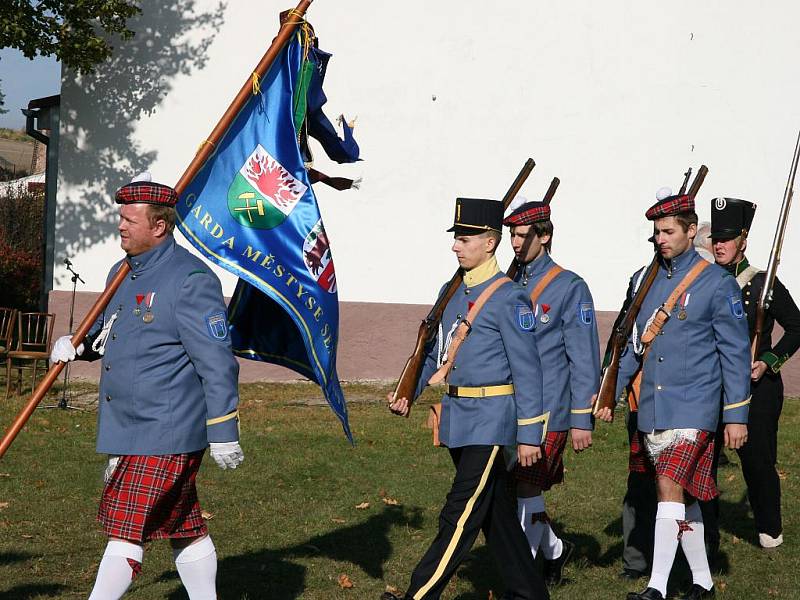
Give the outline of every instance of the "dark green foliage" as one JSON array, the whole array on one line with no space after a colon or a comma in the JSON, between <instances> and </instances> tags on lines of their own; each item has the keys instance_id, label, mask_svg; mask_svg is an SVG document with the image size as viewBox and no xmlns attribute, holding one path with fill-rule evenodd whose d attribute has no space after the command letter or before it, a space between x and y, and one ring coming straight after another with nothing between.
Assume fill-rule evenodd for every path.
<instances>
[{"instance_id":1,"label":"dark green foliage","mask_svg":"<svg viewBox=\"0 0 800 600\"><path fill-rule=\"evenodd\" d=\"M79 72L91 72L96 64L109 58L113 50L108 40L109 34L116 34L123 39L128 39L135 34L126 27L127 20L141 11L135 3L124 0L5 0L0 6L0 47L17 48L30 60L38 56L54 56L66 66Z\"/></svg>"}]
</instances>

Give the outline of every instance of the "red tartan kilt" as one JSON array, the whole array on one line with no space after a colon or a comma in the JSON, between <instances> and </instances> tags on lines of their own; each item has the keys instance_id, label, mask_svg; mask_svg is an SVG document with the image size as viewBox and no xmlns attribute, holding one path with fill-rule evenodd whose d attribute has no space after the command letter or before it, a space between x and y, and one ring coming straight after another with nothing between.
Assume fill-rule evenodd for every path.
<instances>
[{"instance_id":1,"label":"red tartan kilt","mask_svg":"<svg viewBox=\"0 0 800 600\"><path fill-rule=\"evenodd\" d=\"M655 477L660 476L668 478L678 484L691 496L702 501L708 501L719 495L712 473L715 443L713 432L700 430L695 441L683 440L676 444L661 451L654 464L652 458L648 455L641 431L637 431L631 442L629 461L629 470L635 472L650 473Z\"/></svg>"},{"instance_id":2,"label":"red tartan kilt","mask_svg":"<svg viewBox=\"0 0 800 600\"><path fill-rule=\"evenodd\" d=\"M554 485L562 482L564 475L563 455L567 442L567 431L547 431L542 449L543 457L530 467L522 467L517 463L513 469L514 478L518 481L525 482L545 490L549 490Z\"/></svg>"},{"instance_id":3,"label":"red tartan kilt","mask_svg":"<svg viewBox=\"0 0 800 600\"><path fill-rule=\"evenodd\" d=\"M164 538L191 538L207 534L207 526L201 515L195 481L205 451L201 450L193 453L155 456L127 455L121 456L109 482L104 486L97 518L106 536L134 542L142 542Z\"/></svg>"}]
</instances>

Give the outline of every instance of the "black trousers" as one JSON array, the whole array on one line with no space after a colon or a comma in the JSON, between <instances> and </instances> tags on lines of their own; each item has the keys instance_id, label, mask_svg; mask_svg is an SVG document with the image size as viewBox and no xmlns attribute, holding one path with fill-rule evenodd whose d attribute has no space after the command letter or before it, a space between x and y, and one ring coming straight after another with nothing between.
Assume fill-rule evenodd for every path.
<instances>
[{"instance_id":1,"label":"black trousers","mask_svg":"<svg viewBox=\"0 0 800 600\"><path fill-rule=\"evenodd\" d=\"M440 515L438 534L412 574L411 583L406 594L406 600L437 600L482 530L506 586L505 598L509 600L531 600L548 599L549 595L540 574L536 571L531 551L516 515L516 507L507 489L507 474L501 446L468 446L449 450L457 471Z\"/></svg>"},{"instance_id":2,"label":"black trousers","mask_svg":"<svg viewBox=\"0 0 800 600\"><path fill-rule=\"evenodd\" d=\"M654 530L658 500L654 478L649 473L628 472L626 493L623 500L622 522L623 536L623 568L644 573L650 572L654 543ZM713 560L720 544L719 521L719 499L715 498L709 501L699 501L704 523L705 541L709 561ZM721 423L715 438L715 452L712 470L713 477L716 483L719 458L724 441L722 424ZM637 412L629 412L627 419L629 442L636 433L638 428Z\"/></svg>"},{"instance_id":3,"label":"black trousers","mask_svg":"<svg viewBox=\"0 0 800 600\"><path fill-rule=\"evenodd\" d=\"M757 531L775 537L782 533L780 480L776 470L777 456L777 439L779 419L783 404L783 384L780 376L767 373L757 382L750 383L752 396L749 410L748 429L748 441L738 452Z\"/></svg>"}]
</instances>

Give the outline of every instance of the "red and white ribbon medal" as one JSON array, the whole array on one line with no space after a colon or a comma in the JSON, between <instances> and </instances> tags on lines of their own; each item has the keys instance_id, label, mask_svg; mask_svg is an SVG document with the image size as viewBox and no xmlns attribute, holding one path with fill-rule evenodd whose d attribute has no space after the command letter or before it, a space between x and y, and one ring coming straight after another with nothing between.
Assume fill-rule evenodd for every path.
<instances>
[{"instance_id":1,"label":"red and white ribbon medal","mask_svg":"<svg viewBox=\"0 0 800 600\"><path fill-rule=\"evenodd\" d=\"M154 315L152 311L152 307L154 302L155 292L151 292L146 296L145 303L145 312L142 318L143 322L146 324L152 323L154 319Z\"/></svg>"},{"instance_id":2,"label":"red and white ribbon medal","mask_svg":"<svg viewBox=\"0 0 800 600\"><path fill-rule=\"evenodd\" d=\"M678 313L678 320L684 320L687 318L686 307L688 305L690 297L690 293L684 292L681 297L680 304L680 309Z\"/></svg>"}]
</instances>

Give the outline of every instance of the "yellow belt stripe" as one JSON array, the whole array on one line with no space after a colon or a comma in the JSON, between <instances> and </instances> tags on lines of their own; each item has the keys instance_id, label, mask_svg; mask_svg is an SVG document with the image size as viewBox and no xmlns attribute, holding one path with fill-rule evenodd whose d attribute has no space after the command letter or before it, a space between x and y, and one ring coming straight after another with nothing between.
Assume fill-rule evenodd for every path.
<instances>
[{"instance_id":1,"label":"yellow belt stripe","mask_svg":"<svg viewBox=\"0 0 800 600\"><path fill-rule=\"evenodd\" d=\"M224 416L211 419L206 421L206 425L209 426L219 424L238 417L238 410L235 411Z\"/></svg>"},{"instance_id":2,"label":"yellow belt stripe","mask_svg":"<svg viewBox=\"0 0 800 600\"><path fill-rule=\"evenodd\" d=\"M532 425L543 421L543 426L542 441L547 433L548 424L550 415L550 411L547 412L537 417L530 418L524 419L518 419L518 426L523 426Z\"/></svg>"},{"instance_id":3,"label":"yellow belt stripe","mask_svg":"<svg viewBox=\"0 0 800 600\"><path fill-rule=\"evenodd\" d=\"M573 409L571 410L571 414L588 414L590 413L594 410L590 407L591 408L581 409Z\"/></svg>"},{"instance_id":4,"label":"yellow belt stripe","mask_svg":"<svg viewBox=\"0 0 800 600\"><path fill-rule=\"evenodd\" d=\"M434 573L429 581L414 594L414 600L421 600L425 595L436 583L441 577L458 544L463 531L464 526L472 511L475 503L482 492L485 486L499 450L499 446L493 446L493 450L476 489L471 497L466 504L463 512L457 523L454 535L447 547Z\"/></svg>"},{"instance_id":5,"label":"yellow belt stripe","mask_svg":"<svg viewBox=\"0 0 800 600\"><path fill-rule=\"evenodd\" d=\"M452 396L474 398L495 396L506 395L510 395L514 393L514 388L513 384L500 385L480 387L468 387L448 386L448 395Z\"/></svg>"},{"instance_id":6,"label":"yellow belt stripe","mask_svg":"<svg viewBox=\"0 0 800 600\"><path fill-rule=\"evenodd\" d=\"M746 400L736 403L728 405L727 405L722 409L724 410L728 410L741 407L746 405L750 403L752 397L748 397Z\"/></svg>"}]
</instances>

